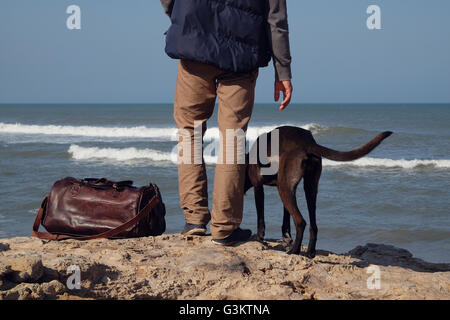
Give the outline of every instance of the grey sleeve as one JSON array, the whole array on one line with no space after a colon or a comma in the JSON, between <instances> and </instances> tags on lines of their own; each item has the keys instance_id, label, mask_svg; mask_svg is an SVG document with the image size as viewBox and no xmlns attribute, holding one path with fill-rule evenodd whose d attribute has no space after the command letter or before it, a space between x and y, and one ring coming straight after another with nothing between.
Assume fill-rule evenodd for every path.
<instances>
[{"instance_id":1,"label":"grey sleeve","mask_svg":"<svg viewBox=\"0 0 450 320\"><path fill-rule=\"evenodd\" d=\"M170 17L172 12L173 6L175 0L160 0L161 3L163 7L166 14Z\"/></svg>"},{"instance_id":2,"label":"grey sleeve","mask_svg":"<svg viewBox=\"0 0 450 320\"><path fill-rule=\"evenodd\" d=\"M272 48L274 68L275 68L275 79L278 81L289 80L292 78L291 69L291 61L289 37L289 33L287 9L286 0L268 0L269 6L268 11L269 37Z\"/></svg>"}]
</instances>

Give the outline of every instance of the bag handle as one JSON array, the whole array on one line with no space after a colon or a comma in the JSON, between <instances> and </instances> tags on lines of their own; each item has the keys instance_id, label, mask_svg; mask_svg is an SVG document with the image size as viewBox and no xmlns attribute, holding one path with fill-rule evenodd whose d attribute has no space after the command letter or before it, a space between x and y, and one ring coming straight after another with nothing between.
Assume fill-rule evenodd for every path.
<instances>
[{"instance_id":1,"label":"bag handle","mask_svg":"<svg viewBox=\"0 0 450 320\"><path fill-rule=\"evenodd\" d=\"M79 180L81 184L83 184L96 188L103 188L112 187L118 190L118 189L122 189L124 187L130 187L134 184L132 180L128 180L116 182L113 182L105 178L98 179L96 178L86 178L82 180Z\"/></svg>"},{"instance_id":2,"label":"bag handle","mask_svg":"<svg viewBox=\"0 0 450 320\"><path fill-rule=\"evenodd\" d=\"M160 202L159 198L155 195L151 200L136 216L125 223L115 228L99 234L90 236L74 236L53 234L48 232L39 232L39 227L42 221L43 214L46 206L48 202L48 197L45 197L42 203L39 211L34 222L33 227L32 236L45 240L62 240L67 239L86 240L90 240L102 238L111 238L115 236L128 229L137 223L150 213L151 210Z\"/></svg>"}]
</instances>

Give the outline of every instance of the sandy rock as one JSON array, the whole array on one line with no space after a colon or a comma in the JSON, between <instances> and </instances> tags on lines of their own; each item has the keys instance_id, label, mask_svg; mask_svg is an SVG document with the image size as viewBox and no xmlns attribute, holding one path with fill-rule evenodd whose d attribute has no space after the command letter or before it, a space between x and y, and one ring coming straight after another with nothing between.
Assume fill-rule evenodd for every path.
<instances>
[{"instance_id":1,"label":"sandy rock","mask_svg":"<svg viewBox=\"0 0 450 320\"><path fill-rule=\"evenodd\" d=\"M52 299L56 299L58 295L62 295L66 291L66 287L58 281L54 280L48 283L39 284L35 283L22 283L9 290L5 291L0 291L0 299L9 300L33 300Z\"/></svg>"},{"instance_id":2,"label":"sandy rock","mask_svg":"<svg viewBox=\"0 0 450 320\"><path fill-rule=\"evenodd\" d=\"M1 270L9 269L9 271L5 271L12 276L12 281L17 282L34 282L38 280L42 277L44 269L41 258L38 256L21 256L8 259L4 257L0 256L0 267L0 275L5 272Z\"/></svg>"},{"instance_id":3,"label":"sandy rock","mask_svg":"<svg viewBox=\"0 0 450 320\"><path fill-rule=\"evenodd\" d=\"M11 249L10 248L8 244L5 244L0 242L0 252L2 251L6 251Z\"/></svg>"},{"instance_id":4,"label":"sandy rock","mask_svg":"<svg viewBox=\"0 0 450 320\"><path fill-rule=\"evenodd\" d=\"M450 299L450 264L432 264L416 258L406 250L383 244L369 244L355 248L347 254L340 255L320 250L313 260L300 255L286 255L285 246L281 241L249 242L233 247L223 247L213 244L210 237L197 237L174 234L136 239L82 241L70 240L57 242L28 238L2 239L0 254L0 299L286 299ZM76 274L68 270L79 270L80 288L68 288L69 279L73 281ZM379 274L379 286L374 288L370 279L375 269Z\"/></svg>"},{"instance_id":5,"label":"sandy rock","mask_svg":"<svg viewBox=\"0 0 450 320\"><path fill-rule=\"evenodd\" d=\"M417 258L414 258L412 254L407 250L395 247L391 245L369 243L364 246L359 246L350 251L349 254L354 257L360 258L364 262L371 261L372 264L399 266L413 269L417 271L430 272L448 271L449 264L435 263L429 263Z\"/></svg>"},{"instance_id":6,"label":"sandy rock","mask_svg":"<svg viewBox=\"0 0 450 320\"><path fill-rule=\"evenodd\" d=\"M41 286L43 292L47 297L51 297L53 298L64 293L66 290L66 286L56 280L52 280L52 281L47 283L43 283Z\"/></svg>"},{"instance_id":7,"label":"sandy rock","mask_svg":"<svg viewBox=\"0 0 450 320\"><path fill-rule=\"evenodd\" d=\"M7 300L27 300L36 299L38 298L40 294L39 285L35 284L21 283L12 289L7 291L1 292L0 293L0 299Z\"/></svg>"},{"instance_id":8,"label":"sandy rock","mask_svg":"<svg viewBox=\"0 0 450 320\"><path fill-rule=\"evenodd\" d=\"M7 275L12 273L11 266L4 263L0 260L0 279L2 279L7 276Z\"/></svg>"}]
</instances>

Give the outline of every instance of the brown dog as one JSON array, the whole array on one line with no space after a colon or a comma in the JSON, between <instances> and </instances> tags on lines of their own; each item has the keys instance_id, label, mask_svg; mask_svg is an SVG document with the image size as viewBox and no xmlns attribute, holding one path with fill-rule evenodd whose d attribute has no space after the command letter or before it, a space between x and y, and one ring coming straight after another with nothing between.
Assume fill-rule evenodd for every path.
<instances>
[{"instance_id":1,"label":"brown dog","mask_svg":"<svg viewBox=\"0 0 450 320\"><path fill-rule=\"evenodd\" d=\"M296 189L299 182L304 178L304 188L310 220L310 238L306 256L313 258L316 253L316 245L318 229L316 223L316 201L318 190L318 185L322 169L322 157L335 161L350 161L358 159L368 154L393 132L388 131L381 133L362 147L348 152L340 152L318 145L315 141L310 131L296 127L284 126L278 128L279 144L278 173L271 175L262 175L261 170L265 167L271 167L271 138L275 131L259 136L250 153L257 151L257 164L248 164L245 185L245 192L254 186L255 201L257 212L257 234L258 240L262 241L265 233L264 210L264 185L277 186L284 208L282 231L283 240L289 243L291 242L290 225L290 216L292 216L296 229L296 238L288 254L300 254L301 244L306 223L298 208L296 198ZM265 166L259 156L259 141L264 135L267 140L267 152L268 162ZM247 153L247 164L249 157Z\"/></svg>"}]
</instances>

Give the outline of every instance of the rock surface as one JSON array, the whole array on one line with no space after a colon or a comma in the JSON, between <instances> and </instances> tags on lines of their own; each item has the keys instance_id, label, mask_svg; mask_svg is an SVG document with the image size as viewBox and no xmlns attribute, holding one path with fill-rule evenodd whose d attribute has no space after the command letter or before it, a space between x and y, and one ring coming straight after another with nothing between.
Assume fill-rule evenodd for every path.
<instances>
[{"instance_id":1,"label":"rock surface","mask_svg":"<svg viewBox=\"0 0 450 320\"><path fill-rule=\"evenodd\" d=\"M0 239L0 299L284 299L450 299L450 264L435 264L416 259L408 251L387 245L373 244L358 247L343 255L320 251L314 259L286 254L284 244L279 241L267 241L263 243L252 241L233 247L223 247L213 244L210 237L196 237L173 234L139 239L78 241L74 240L52 242L31 238ZM79 269L80 288L76 287L77 273Z\"/></svg>"}]
</instances>

